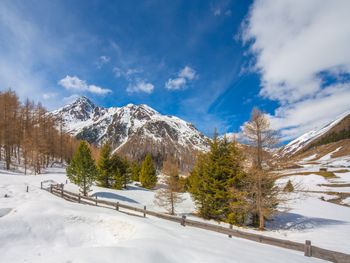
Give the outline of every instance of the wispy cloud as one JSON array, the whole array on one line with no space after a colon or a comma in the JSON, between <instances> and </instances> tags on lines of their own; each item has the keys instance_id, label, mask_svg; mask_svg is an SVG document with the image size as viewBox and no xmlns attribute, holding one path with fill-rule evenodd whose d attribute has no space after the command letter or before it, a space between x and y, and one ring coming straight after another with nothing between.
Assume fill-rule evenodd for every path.
<instances>
[{"instance_id":1,"label":"wispy cloud","mask_svg":"<svg viewBox=\"0 0 350 263\"><path fill-rule=\"evenodd\" d=\"M256 58L255 70L261 73L262 88L259 95L269 99L278 101L281 105L272 117L272 123L281 130L285 138L292 138L310 129L324 124L350 108L350 83L346 78L341 81L336 80L344 74L350 74L350 54L349 50L350 34L350 17L348 13L350 6L350 1L340 1L334 2L313 0L307 1L296 1L290 0L280 1L268 0L266 1L255 1L243 27L243 42L250 44L250 49ZM327 82L324 73L335 81Z\"/></svg>"},{"instance_id":2,"label":"wispy cloud","mask_svg":"<svg viewBox=\"0 0 350 263\"><path fill-rule=\"evenodd\" d=\"M143 92L149 94L151 94L152 93L154 89L154 85L152 83L141 80L140 80L135 83L131 84L127 87L127 92L131 93L138 92Z\"/></svg>"},{"instance_id":3,"label":"wispy cloud","mask_svg":"<svg viewBox=\"0 0 350 263\"><path fill-rule=\"evenodd\" d=\"M123 77L127 80L129 81L133 80L134 77L138 74L143 72L143 70L135 68L129 68L125 69L118 67L114 67L113 70L113 72L116 78L120 78Z\"/></svg>"},{"instance_id":4,"label":"wispy cloud","mask_svg":"<svg viewBox=\"0 0 350 263\"><path fill-rule=\"evenodd\" d=\"M110 58L110 57L103 55L102 56L101 55L95 63L97 68L101 69L104 65L109 63L111 59Z\"/></svg>"},{"instance_id":5,"label":"wispy cloud","mask_svg":"<svg viewBox=\"0 0 350 263\"><path fill-rule=\"evenodd\" d=\"M176 78L169 78L165 84L166 89L171 90L180 90L185 88L189 81L191 81L198 77L195 70L188 66L185 66L178 74Z\"/></svg>"},{"instance_id":6,"label":"wispy cloud","mask_svg":"<svg viewBox=\"0 0 350 263\"><path fill-rule=\"evenodd\" d=\"M71 76L67 75L66 77L58 81L58 84L65 88L67 90L69 90L81 92L88 92L99 95L104 95L112 92L112 90L100 87L92 84L93 85L88 85L85 80L80 79L76 76Z\"/></svg>"}]
</instances>

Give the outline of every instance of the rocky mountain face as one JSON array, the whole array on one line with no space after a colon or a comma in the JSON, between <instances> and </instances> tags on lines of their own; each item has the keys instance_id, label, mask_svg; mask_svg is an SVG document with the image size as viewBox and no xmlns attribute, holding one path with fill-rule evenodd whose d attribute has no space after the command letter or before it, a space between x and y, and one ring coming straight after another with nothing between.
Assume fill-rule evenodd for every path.
<instances>
[{"instance_id":1,"label":"rocky mountain face","mask_svg":"<svg viewBox=\"0 0 350 263\"><path fill-rule=\"evenodd\" d=\"M132 160L141 161L147 153L151 153L158 167L160 167L163 161L168 157L175 158L178 162L182 172L187 172L192 168L197 154L208 150L208 145L207 138L202 134L191 124L177 117L163 115L146 105L137 105L129 104L123 107L117 107L105 108L97 106L86 97L81 97L72 103L50 113L55 117L63 119L65 126L65 130L80 139L84 139L90 143L100 146L104 143L109 143L114 152L122 154Z\"/></svg>"},{"instance_id":2,"label":"rocky mountain face","mask_svg":"<svg viewBox=\"0 0 350 263\"><path fill-rule=\"evenodd\" d=\"M281 149L281 154L285 156L290 156L303 154L307 151L313 150L315 148L321 147L327 149L323 146L330 144L335 145L342 144L338 141L344 141L344 145L350 138L350 111L344 113L333 121L321 128L310 131L297 138L289 143Z\"/></svg>"}]
</instances>

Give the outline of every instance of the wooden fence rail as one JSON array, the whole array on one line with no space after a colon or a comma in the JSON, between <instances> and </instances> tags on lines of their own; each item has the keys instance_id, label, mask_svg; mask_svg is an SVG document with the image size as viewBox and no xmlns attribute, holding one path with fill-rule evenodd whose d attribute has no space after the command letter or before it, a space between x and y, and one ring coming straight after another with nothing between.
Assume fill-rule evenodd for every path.
<instances>
[{"instance_id":1,"label":"wooden fence rail","mask_svg":"<svg viewBox=\"0 0 350 263\"><path fill-rule=\"evenodd\" d=\"M350 255L335 251L325 249L311 245L311 241L306 240L305 244L297 242L275 238L253 233L238 230L231 227L227 228L222 226L201 222L186 218L186 216L178 217L148 210L146 210L146 205L144 208L140 208L116 202L98 199L97 196L94 198L80 195L63 189L63 184L59 185L52 185L48 188L44 188L41 184L41 188L49 191L53 194L69 201L90 205L106 207L119 211L120 208L140 213L145 217L148 215L175 222L185 226L190 226L228 235L230 238L232 236L270 245L293 250L303 252L305 256L317 258L337 263L350 263Z\"/></svg>"}]
</instances>

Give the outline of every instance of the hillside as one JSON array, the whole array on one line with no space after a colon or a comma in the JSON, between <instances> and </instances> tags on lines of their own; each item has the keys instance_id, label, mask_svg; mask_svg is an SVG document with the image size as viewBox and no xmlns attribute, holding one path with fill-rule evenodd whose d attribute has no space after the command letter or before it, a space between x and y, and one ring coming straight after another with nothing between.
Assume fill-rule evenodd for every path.
<instances>
[{"instance_id":1,"label":"hillside","mask_svg":"<svg viewBox=\"0 0 350 263\"><path fill-rule=\"evenodd\" d=\"M307 151L315 151L315 147L323 146L327 144L334 143L339 142L337 141L345 140L343 144L347 143L346 139L350 139L350 112L347 111L333 121L321 128L313 130L304 134L292 141L282 148L280 153L284 156L293 156L303 154ZM319 149L323 149L326 147L322 147Z\"/></svg>"},{"instance_id":2,"label":"hillside","mask_svg":"<svg viewBox=\"0 0 350 263\"><path fill-rule=\"evenodd\" d=\"M65 125L65 130L78 138L86 140L90 143L100 146L107 141L110 144L114 152L120 153L132 160L141 161L147 153L151 153L158 166L159 167L168 156L174 157L179 162L181 171L187 171L192 168L197 153L208 150L207 138L196 129L192 124L174 116L163 115L148 106L143 104L139 105L129 104L123 107L117 107L105 108L97 106L90 100L85 97L81 97L72 103L52 112L52 115L63 120Z\"/></svg>"}]
</instances>

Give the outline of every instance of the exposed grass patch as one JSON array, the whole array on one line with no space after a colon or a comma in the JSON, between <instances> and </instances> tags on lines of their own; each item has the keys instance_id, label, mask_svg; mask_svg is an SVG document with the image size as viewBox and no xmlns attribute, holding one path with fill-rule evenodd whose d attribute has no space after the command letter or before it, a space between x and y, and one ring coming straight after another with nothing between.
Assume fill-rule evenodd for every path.
<instances>
[{"instance_id":1,"label":"exposed grass patch","mask_svg":"<svg viewBox=\"0 0 350 263\"><path fill-rule=\"evenodd\" d=\"M350 170L346 169L342 169L333 171L331 172L335 173L345 173L350 172Z\"/></svg>"},{"instance_id":2,"label":"exposed grass patch","mask_svg":"<svg viewBox=\"0 0 350 263\"><path fill-rule=\"evenodd\" d=\"M336 178L336 174L335 176L334 172L326 171L317 171L313 172L301 172L290 174L283 175L285 176L302 175L308 175L315 174L323 177L327 179L334 178Z\"/></svg>"}]
</instances>

